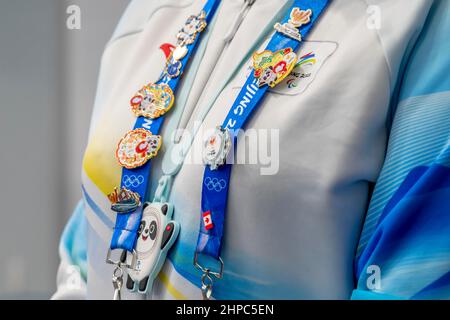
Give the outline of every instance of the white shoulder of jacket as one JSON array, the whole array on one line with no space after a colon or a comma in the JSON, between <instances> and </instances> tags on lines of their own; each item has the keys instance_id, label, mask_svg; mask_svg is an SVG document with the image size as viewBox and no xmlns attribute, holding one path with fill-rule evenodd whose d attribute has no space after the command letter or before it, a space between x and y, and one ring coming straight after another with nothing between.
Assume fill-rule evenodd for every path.
<instances>
[{"instance_id":1,"label":"white shoulder of jacket","mask_svg":"<svg viewBox=\"0 0 450 320\"><path fill-rule=\"evenodd\" d=\"M407 0L393 0L389 1L383 0L362 0L367 6L367 28L373 28L377 32L380 43L384 50L391 78L391 85L395 84L397 75L402 65L408 58L425 23L434 0L417 0L413 1ZM378 22L372 20L378 18Z\"/></svg>"},{"instance_id":2,"label":"white shoulder of jacket","mask_svg":"<svg viewBox=\"0 0 450 320\"><path fill-rule=\"evenodd\" d=\"M395 75L397 70L391 70L392 66L399 65L399 61L402 57L397 55L396 52L405 52L398 49L398 40L405 37L411 37L409 45L414 43L426 19L429 9L435 0L415 0L413 4L410 0L351 0L357 2L362 1L367 5L368 9L367 13L369 22L370 16L379 14L380 22L378 33L381 43L385 49L386 56L391 57L392 61L388 62L391 73ZM162 8L169 7L179 8L191 6L196 0L132 0L120 20L110 41L110 43L126 36L141 32L145 25L158 10ZM416 28L413 30L409 29L410 34L391 31L397 29L402 29L401 25L406 22L415 21ZM409 48L402 48L407 50Z\"/></svg>"},{"instance_id":3,"label":"white shoulder of jacket","mask_svg":"<svg viewBox=\"0 0 450 320\"><path fill-rule=\"evenodd\" d=\"M122 16L116 28L110 41L110 43L115 41L125 36L141 32L146 24L151 18L155 12L162 8L171 7L180 8L189 6L196 0L132 0Z\"/></svg>"}]
</instances>

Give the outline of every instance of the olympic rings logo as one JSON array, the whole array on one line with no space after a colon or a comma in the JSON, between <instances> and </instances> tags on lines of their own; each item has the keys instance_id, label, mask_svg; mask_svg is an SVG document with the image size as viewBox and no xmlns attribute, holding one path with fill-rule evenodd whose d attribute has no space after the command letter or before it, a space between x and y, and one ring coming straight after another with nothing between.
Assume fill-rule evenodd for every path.
<instances>
[{"instance_id":1,"label":"olympic rings logo","mask_svg":"<svg viewBox=\"0 0 450 320\"><path fill-rule=\"evenodd\" d=\"M126 188L132 187L136 188L140 186L140 185L144 183L144 176L142 175L137 175L139 176L133 175L125 175L123 178L123 183Z\"/></svg>"},{"instance_id":2,"label":"olympic rings logo","mask_svg":"<svg viewBox=\"0 0 450 320\"><path fill-rule=\"evenodd\" d=\"M225 180L223 179L218 180L217 178L213 178L207 177L204 182L205 185L208 190L211 191L221 192L222 190L226 188L227 184Z\"/></svg>"}]
</instances>

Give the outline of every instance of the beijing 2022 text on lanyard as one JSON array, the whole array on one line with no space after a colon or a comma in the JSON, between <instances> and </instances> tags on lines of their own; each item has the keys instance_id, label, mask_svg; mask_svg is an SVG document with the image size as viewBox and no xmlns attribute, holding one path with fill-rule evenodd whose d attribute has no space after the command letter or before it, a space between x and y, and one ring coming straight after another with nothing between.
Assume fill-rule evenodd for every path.
<instances>
[{"instance_id":1,"label":"beijing 2022 text on lanyard","mask_svg":"<svg viewBox=\"0 0 450 320\"><path fill-rule=\"evenodd\" d=\"M198 15L190 16L183 27L177 35L177 44L166 62L166 66L159 80L155 83L147 84L130 99L131 110L137 117L134 129L125 134L118 144L115 156L122 167L121 187L116 189L108 197L112 204L111 209L117 213L116 221L111 242L106 261L111 264L116 265L113 275L114 299L120 301L123 282L123 268L128 268L127 289L144 293L151 287L165 260L168 251L175 241L179 233L180 225L172 220L173 208L167 203L150 203L142 204L141 200L145 200L148 188L151 168L151 159L156 156L162 144L162 138L158 134L163 123L164 116L174 105L175 98L174 93L178 85L180 77L198 45L202 33L212 19L220 3L220 0L208 0L203 9ZM113 250L123 250L120 259L112 260L112 254ZM135 183L131 184L127 183L131 178Z\"/></svg>"},{"instance_id":2,"label":"beijing 2022 text on lanyard","mask_svg":"<svg viewBox=\"0 0 450 320\"><path fill-rule=\"evenodd\" d=\"M203 151L203 160L206 165L203 178L202 191L200 229L194 259L194 265L202 271L202 294L204 299L210 299L213 287L213 277L221 279L223 275L224 263L220 256L224 227L226 208L232 165L226 163L227 156L232 147L236 145L238 130L243 128L253 112L257 109L264 97L269 87L274 87L290 74L298 60L296 53L302 42L331 0L296 0L284 21L275 25L276 32L264 51L254 53L253 58L254 71L248 78L222 125L217 128L210 138L206 140ZM209 188L211 180L221 184L221 188ZM215 270L209 266L205 265L216 265Z\"/></svg>"}]
</instances>

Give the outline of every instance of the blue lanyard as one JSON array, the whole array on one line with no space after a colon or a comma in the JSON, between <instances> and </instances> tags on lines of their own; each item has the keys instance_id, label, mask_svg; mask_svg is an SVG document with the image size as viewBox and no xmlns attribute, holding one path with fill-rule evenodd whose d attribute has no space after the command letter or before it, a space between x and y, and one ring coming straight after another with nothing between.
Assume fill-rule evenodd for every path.
<instances>
[{"instance_id":1,"label":"blue lanyard","mask_svg":"<svg viewBox=\"0 0 450 320\"><path fill-rule=\"evenodd\" d=\"M267 46L266 51L254 54L254 63L255 71L259 74L251 73L219 130L219 135L215 136L214 141L218 138L222 144L226 139L226 131L230 136L231 145L235 147L238 135L230 133L242 129L261 103L269 87L275 86L277 82L268 74L266 78L260 71L276 72L279 67L289 74L289 56L296 52L300 47L302 39L306 37L328 5L331 0L296 0L283 22L275 25L276 32ZM210 291L212 282L210 275L221 278L223 273L223 262L220 257L224 228L226 210L232 165L216 163L205 167L202 188L200 229L195 253L194 264L203 271L202 284ZM283 57L284 61L274 67L266 68L258 71L257 67L262 66L261 61L265 59L276 61L278 57ZM295 19L305 19L297 25ZM218 262L220 266L220 271L211 271L217 268ZM210 280L205 282L205 277Z\"/></svg>"},{"instance_id":2,"label":"blue lanyard","mask_svg":"<svg viewBox=\"0 0 450 320\"><path fill-rule=\"evenodd\" d=\"M120 264L120 261L112 261L110 257L111 251L119 249L125 250L129 252L133 252L136 244L138 231L142 217L143 207L140 202L146 198L149 185L151 168L151 161L147 160L144 164L138 167L128 168L126 166L122 169L121 184L121 188L116 194L116 199L122 190L126 190L134 201L136 206L129 212L120 212L117 216L108 254L107 261L114 264ZM199 43L201 32L194 37L192 42L182 37L186 36L180 32L177 37L179 41L184 41L184 52L173 52L172 56L168 59L167 65L160 78L154 85L164 87L169 86L172 95L171 99L173 99L182 74ZM164 121L164 116L154 117L154 120L142 115L138 117L133 130L143 130L142 133L151 133L154 138L161 139L157 134L159 133ZM202 29L211 21L220 3L220 0L209 0L205 5L200 15L205 24ZM178 55L178 60L174 59L174 54Z\"/></svg>"}]
</instances>

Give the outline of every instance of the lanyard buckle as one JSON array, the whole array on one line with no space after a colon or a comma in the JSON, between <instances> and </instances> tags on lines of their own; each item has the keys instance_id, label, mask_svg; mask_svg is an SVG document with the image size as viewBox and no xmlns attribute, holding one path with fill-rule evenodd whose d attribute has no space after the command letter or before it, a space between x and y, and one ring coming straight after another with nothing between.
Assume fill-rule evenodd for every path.
<instances>
[{"instance_id":1,"label":"lanyard buckle","mask_svg":"<svg viewBox=\"0 0 450 320\"><path fill-rule=\"evenodd\" d=\"M222 279L223 275L224 265L224 263L220 256L218 259L219 263L220 261L220 266L219 271L213 271L209 268L202 266L198 261L198 257L199 253L197 252L195 252L194 259L194 266L200 270L205 274L212 275L218 279Z\"/></svg>"},{"instance_id":2,"label":"lanyard buckle","mask_svg":"<svg viewBox=\"0 0 450 320\"><path fill-rule=\"evenodd\" d=\"M203 300L210 300L212 295L214 282L213 276L218 279L222 279L223 275L224 263L220 256L218 260L220 263L220 267L219 271L213 271L209 268L202 266L198 261L198 257L199 253L195 251L194 260L194 266L202 271L201 284L202 284L201 289Z\"/></svg>"},{"instance_id":3,"label":"lanyard buckle","mask_svg":"<svg viewBox=\"0 0 450 320\"><path fill-rule=\"evenodd\" d=\"M119 267L125 267L129 269L136 270L137 257L137 253L134 249L132 252L129 252L125 250L123 250L119 260L113 260L112 257L112 253L113 251L110 247L107 252L106 263L118 266ZM127 257L128 253L131 253L131 262L128 265L127 261Z\"/></svg>"}]
</instances>

